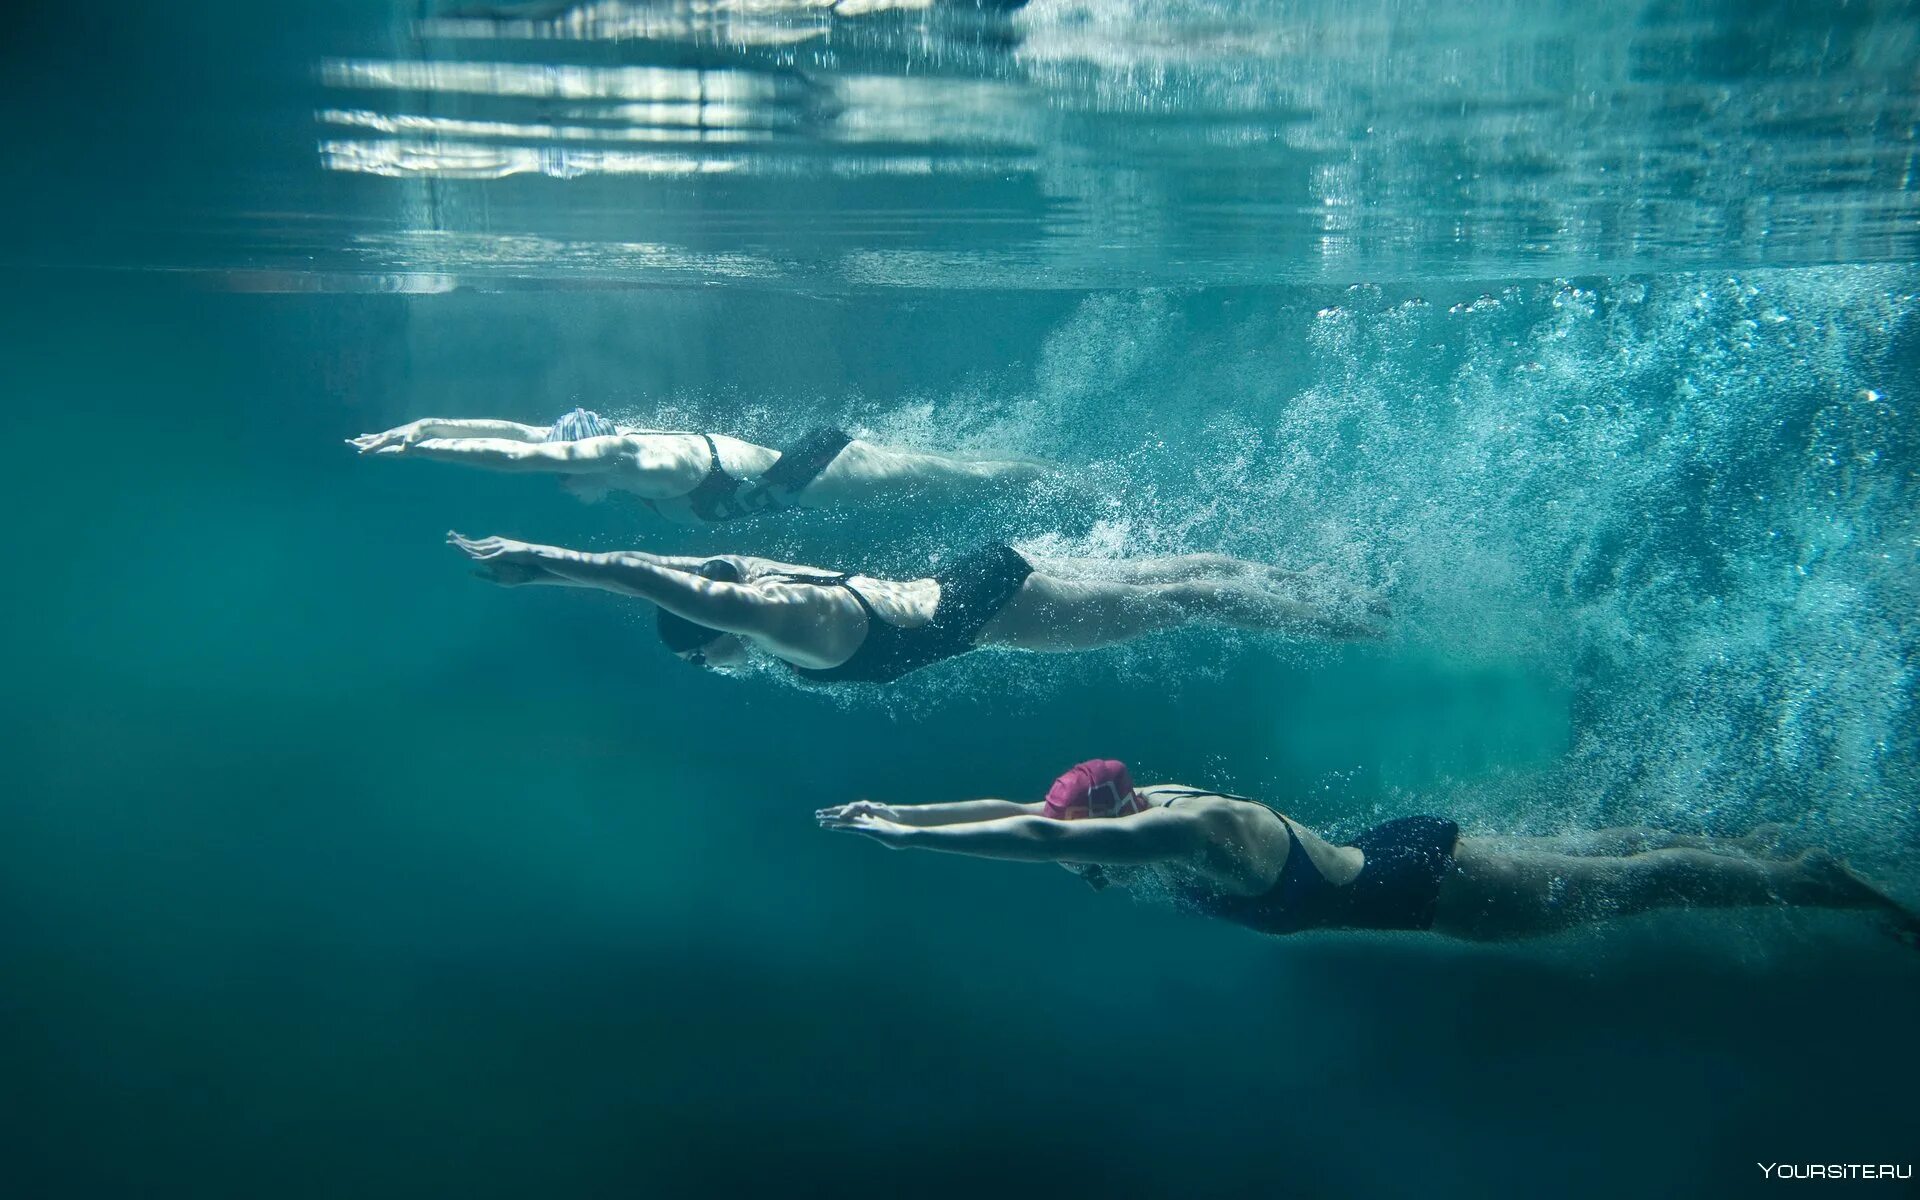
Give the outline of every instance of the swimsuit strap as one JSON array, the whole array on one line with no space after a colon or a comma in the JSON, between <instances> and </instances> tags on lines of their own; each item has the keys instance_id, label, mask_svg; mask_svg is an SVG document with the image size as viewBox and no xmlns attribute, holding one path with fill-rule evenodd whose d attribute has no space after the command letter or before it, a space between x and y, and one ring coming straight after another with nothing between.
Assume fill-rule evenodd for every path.
<instances>
[{"instance_id":1,"label":"swimsuit strap","mask_svg":"<svg viewBox=\"0 0 1920 1200\"><path fill-rule=\"evenodd\" d=\"M824 587L840 587L850 593L872 622L882 620L868 600L851 582L851 575L845 572L828 575L807 575L795 573L781 573L769 577L775 580L806 583Z\"/></svg>"},{"instance_id":2,"label":"swimsuit strap","mask_svg":"<svg viewBox=\"0 0 1920 1200\"><path fill-rule=\"evenodd\" d=\"M1335 886L1328 883L1306 851L1297 824L1273 807L1254 798L1212 790L1183 787L1178 795L1170 798L1163 807L1168 806L1180 799L1199 797L1210 797L1240 801L1259 805L1274 815L1288 831L1290 843L1287 856L1273 892L1283 893L1287 899L1293 899L1316 882L1325 888ZM1301 867L1311 872L1311 880L1303 880L1300 876Z\"/></svg>"},{"instance_id":3,"label":"swimsuit strap","mask_svg":"<svg viewBox=\"0 0 1920 1200\"><path fill-rule=\"evenodd\" d=\"M1259 805L1266 808L1284 821L1286 819L1264 802L1251 797L1205 789L1194 788L1183 785L1174 785L1180 789L1177 795L1169 798L1166 804L1170 805L1178 799L1201 797L1209 797L1240 801Z\"/></svg>"},{"instance_id":4,"label":"swimsuit strap","mask_svg":"<svg viewBox=\"0 0 1920 1200\"><path fill-rule=\"evenodd\" d=\"M711 435L705 432L698 434L706 443L709 453L708 472L694 488L676 499L686 500L695 510L695 515L708 520L722 519L711 514L711 510L703 511L702 496L715 478L724 476L724 469L718 453L717 444ZM638 430L630 432L652 436L679 436L671 431ZM657 500L643 497L642 502L648 509L657 513L661 511Z\"/></svg>"},{"instance_id":5,"label":"swimsuit strap","mask_svg":"<svg viewBox=\"0 0 1920 1200\"><path fill-rule=\"evenodd\" d=\"M726 472L718 451L717 443L710 433L698 434L706 444L709 452L708 472L695 487L683 497L696 517L709 522L719 522L733 519L745 513L738 500L743 481Z\"/></svg>"},{"instance_id":6,"label":"swimsuit strap","mask_svg":"<svg viewBox=\"0 0 1920 1200\"><path fill-rule=\"evenodd\" d=\"M1239 801L1258 805L1271 813L1286 827L1293 847L1299 846L1301 841L1296 823L1272 806L1252 797L1212 790L1183 787L1179 795L1168 800L1169 805L1176 799L1199 797L1211 797Z\"/></svg>"},{"instance_id":7,"label":"swimsuit strap","mask_svg":"<svg viewBox=\"0 0 1920 1200\"><path fill-rule=\"evenodd\" d=\"M1347 885L1335 885L1328 881L1308 852L1296 826L1289 818L1273 810L1288 831L1290 839L1289 851L1273 891L1287 910L1304 914L1313 903Z\"/></svg>"}]
</instances>

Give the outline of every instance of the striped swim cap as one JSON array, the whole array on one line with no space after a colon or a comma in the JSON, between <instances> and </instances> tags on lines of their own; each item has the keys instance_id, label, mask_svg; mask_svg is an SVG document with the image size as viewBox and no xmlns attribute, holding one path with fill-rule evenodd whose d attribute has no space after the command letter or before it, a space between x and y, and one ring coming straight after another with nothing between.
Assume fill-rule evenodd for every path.
<instances>
[{"instance_id":1,"label":"striped swim cap","mask_svg":"<svg viewBox=\"0 0 1920 1200\"><path fill-rule=\"evenodd\" d=\"M577 407L555 421L545 437L546 442L573 441L593 437L617 435L618 430L613 422L592 411Z\"/></svg>"}]
</instances>

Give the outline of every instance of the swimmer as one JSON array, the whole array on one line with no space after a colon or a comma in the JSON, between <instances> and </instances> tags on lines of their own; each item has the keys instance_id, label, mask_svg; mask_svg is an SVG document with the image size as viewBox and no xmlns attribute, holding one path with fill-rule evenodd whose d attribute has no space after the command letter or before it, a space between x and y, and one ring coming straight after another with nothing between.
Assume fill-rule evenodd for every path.
<instances>
[{"instance_id":1,"label":"swimmer","mask_svg":"<svg viewBox=\"0 0 1920 1200\"><path fill-rule=\"evenodd\" d=\"M599 499L611 490L632 493L654 511L681 521L717 523L776 509L833 507L884 501L901 496L957 500L995 488L1038 480L1046 472L1038 463L1010 460L973 460L871 445L834 428L815 429L781 451L722 435L621 427L593 412L577 408L549 427L481 419L424 419L389 430L347 439L363 455L410 457L457 463L498 471L558 474L567 488L584 499Z\"/></svg>"},{"instance_id":2,"label":"swimmer","mask_svg":"<svg viewBox=\"0 0 1920 1200\"><path fill-rule=\"evenodd\" d=\"M1525 938L1661 908L1781 905L1869 910L1889 920L1904 941L1920 936L1920 920L1823 850L1789 858L1770 857L1765 833L1730 841L1640 828L1605 830L1559 838L1461 836L1455 822L1431 815L1388 820L1342 846L1328 842L1265 804L1235 795L1172 784L1134 788L1124 763L1099 759L1079 764L1056 780L1043 802L988 801L892 806L862 800L815 813L821 827L863 834L893 848L921 848L995 859L1063 864L1097 888L1113 885L1158 889L1185 909L1275 935L1314 929L1418 930L1471 941Z\"/></svg>"},{"instance_id":3,"label":"swimmer","mask_svg":"<svg viewBox=\"0 0 1920 1200\"><path fill-rule=\"evenodd\" d=\"M901 582L745 556L671 557L636 551L593 553L491 537L472 540L451 531L447 541L477 563L478 576L502 585L540 584L594 588L637 597L658 605L657 634L672 652L694 665L723 669L744 663L754 647L783 660L797 675L814 682L884 682L985 645L1057 653L1094 648L1189 624L1204 623L1343 639L1378 636L1386 607L1366 594L1320 577L1212 554L1118 561L1031 557L1002 544L960 556L928 577Z\"/></svg>"}]
</instances>

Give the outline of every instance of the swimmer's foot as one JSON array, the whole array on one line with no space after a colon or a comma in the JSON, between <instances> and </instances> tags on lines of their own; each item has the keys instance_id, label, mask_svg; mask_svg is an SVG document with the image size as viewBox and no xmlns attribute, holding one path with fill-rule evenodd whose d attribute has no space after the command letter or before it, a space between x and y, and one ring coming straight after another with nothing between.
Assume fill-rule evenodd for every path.
<instances>
[{"instance_id":1,"label":"swimmer's foot","mask_svg":"<svg viewBox=\"0 0 1920 1200\"><path fill-rule=\"evenodd\" d=\"M1889 932L1898 940L1913 948L1920 948L1920 917L1853 870L1845 861L1822 849L1812 849L1793 861L1805 883L1812 889L1809 900L1826 907L1855 908L1873 911L1887 924Z\"/></svg>"},{"instance_id":2,"label":"swimmer's foot","mask_svg":"<svg viewBox=\"0 0 1920 1200\"><path fill-rule=\"evenodd\" d=\"M1758 824L1740 837L1729 839L1729 845L1750 856L1762 858L1783 858L1782 850L1788 831L1788 826L1775 822Z\"/></svg>"},{"instance_id":3,"label":"swimmer's foot","mask_svg":"<svg viewBox=\"0 0 1920 1200\"><path fill-rule=\"evenodd\" d=\"M1808 890L1809 899L1827 907L1875 907L1885 898L1856 874L1845 862L1826 850L1817 848L1806 851L1792 861L1801 882Z\"/></svg>"},{"instance_id":4,"label":"swimmer's foot","mask_svg":"<svg viewBox=\"0 0 1920 1200\"><path fill-rule=\"evenodd\" d=\"M1042 483L1061 476L1061 472L1052 464L1037 460L997 460L995 464L1002 479L1007 482L1026 485Z\"/></svg>"},{"instance_id":5,"label":"swimmer's foot","mask_svg":"<svg viewBox=\"0 0 1920 1200\"><path fill-rule=\"evenodd\" d=\"M1006 486L1019 486L1041 482L1054 476L1055 470L1052 465L1038 460L991 458L950 458L945 461L946 473L953 477L945 482L958 484Z\"/></svg>"},{"instance_id":6,"label":"swimmer's foot","mask_svg":"<svg viewBox=\"0 0 1920 1200\"><path fill-rule=\"evenodd\" d=\"M1333 575L1326 567L1316 564L1300 570L1267 563L1240 563L1242 568L1251 571L1247 581L1262 584L1282 606L1305 606L1314 611L1316 631L1325 636L1361 640L1385 638L1393 610L1381 592L1357 586Z\"/></svg>"}]
</instances>

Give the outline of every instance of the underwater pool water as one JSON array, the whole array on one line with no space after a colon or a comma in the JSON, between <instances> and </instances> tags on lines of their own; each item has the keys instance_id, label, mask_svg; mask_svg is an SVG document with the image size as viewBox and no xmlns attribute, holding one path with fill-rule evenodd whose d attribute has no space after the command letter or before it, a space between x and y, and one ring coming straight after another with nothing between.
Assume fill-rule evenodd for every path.
<instances>
[{"instance_id":1,"label":"underwater pool water","mask_svg":"<svg viewBox=\"0 0 1920 1200\"><path fill-rule=\"evenodd\" d=\"M13 570L1 698L14 770L0 809L0 1065L10 1082L9 1195L911 1194L1736 1195L1769 1185L1756 1164L1912 1162L1920 959L1850 915L1672 913L1499 948L1357 933L1270 939L1085 888L1058 871L880 851L814 830L812 810L852 798L1033 797L1078 758L1125 756L1136 773L1251 792L1332 833L1432 810L1474 829L1543 833L1634 822L1727 832L1779 821L1916 901L1920 435L1915 420L1920 10L1906 3L1573 5L1035 0L1028 4L394 5L371 3L27 11L1 49L23 119L8 132L7 491ZM447 527L604 549L750 553L900 573L984 540L1091 557L1207 550L1333 569L1392 597L1394 636L1352 648L1195 629L1081 656L971 655L881 689L804 690L770 669L732 680L690 671L657 648L646 608L608 596L482 587L439 543ZM722 430L774 445L825 422L883 443L1036 456L1072 468L1042 492L960 512L807 513L730 528L675 527L619 499L584 506L544 481L357 459L341 438L429 414L547 421L577 403L640 424Z\"/></svg>"}]
</instances>

